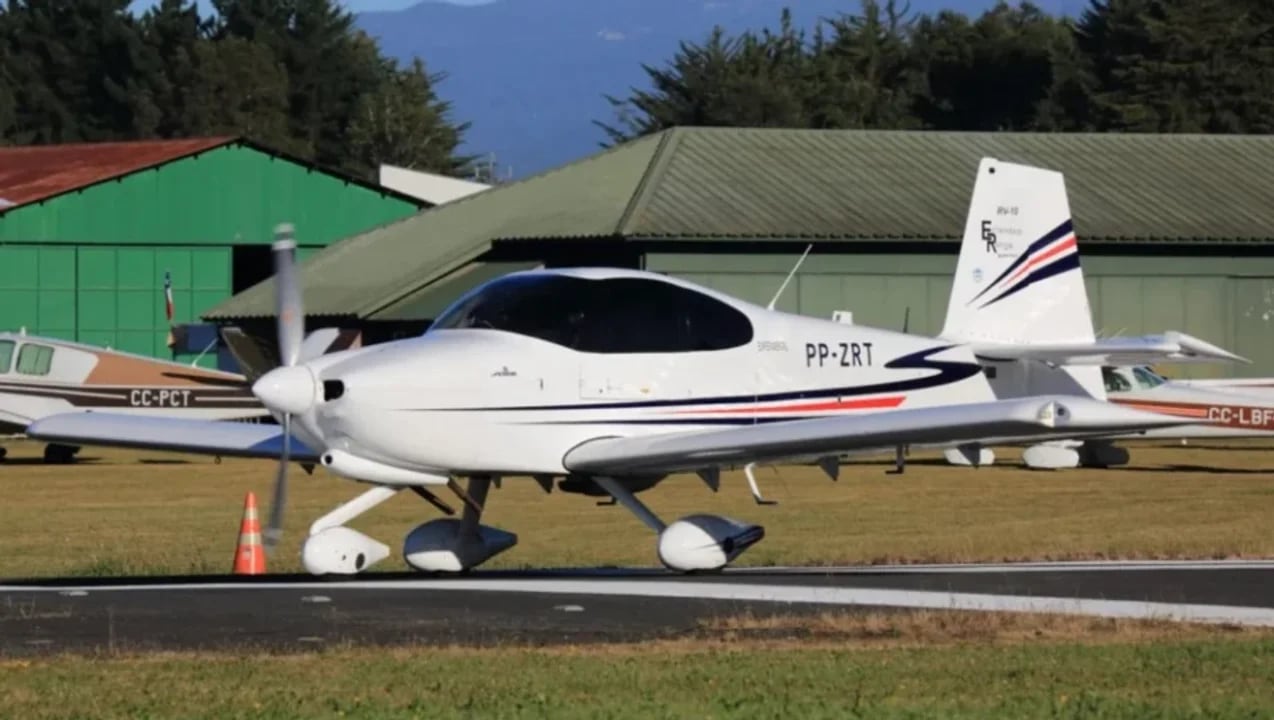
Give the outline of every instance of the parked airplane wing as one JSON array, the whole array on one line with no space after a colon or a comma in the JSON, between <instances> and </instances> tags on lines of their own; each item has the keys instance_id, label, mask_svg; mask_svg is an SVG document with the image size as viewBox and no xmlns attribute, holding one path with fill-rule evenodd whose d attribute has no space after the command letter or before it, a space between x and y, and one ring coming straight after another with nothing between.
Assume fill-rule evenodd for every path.
<instances>
[{"instance_id":1,"label":"parked airplane wing","mask_svg":"<svg viewBox=\"0 0 1274 720\"><path fill-rule=\"evenodd\" d=\"M53 415L36 421L27 427L26 436L44 441L76 445L134 447L156 450L242 457L279 458L282 448L282 433L279 425L147 417L118 414L90 412ZM291 441L291 458L299 462L317 462L319 455L294 436Z\"/></svg>"},{"instance_id":2,"label":"parked airplane wing","mask_svg":"<svg viewBox=\"0 0 1274 720\"><path fill-rule=\"evenodd\" d=\"M1186 424L1187 420L1123 407L1083 397L1041 396L1027 398L761 424L728 429L600 439L587 442L569 451L563 461L568 471L602 475L659 474L756 462L770 462L922 444L945 445L976 441L1006 441L1120 433Z\"/></svg>"},{"instance_id":3,"label":"parked airplane wing","mask_svg":"<svg viewBox=\"0 0 1274 720\"><path fill-rule=\"evenodd\" d=\"M1062 365L1150 365L1168 363L1251 362L1245 358L1198 338L1176 331L1170 331L1163 334L1137 337L1118 337L1098 339L1090 343L995 344L975 343L972 348L979 358L991 360L1035 360Z\"/></svg>"}]
</instances>

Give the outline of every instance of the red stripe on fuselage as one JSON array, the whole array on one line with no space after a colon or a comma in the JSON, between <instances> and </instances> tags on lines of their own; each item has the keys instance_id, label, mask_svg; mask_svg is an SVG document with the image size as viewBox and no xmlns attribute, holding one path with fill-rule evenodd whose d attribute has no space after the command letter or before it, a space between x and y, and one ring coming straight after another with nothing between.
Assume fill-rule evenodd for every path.
<instances>
[{"instance_id":1,"label":"red stripe on fuselage","mask_svg":"<svg viewBox=\"0 0 1274 720\"><path fill-rule=\"evenodd\" d=\"M752 406L732 408L706 409L691 409L676 411L675 414L753 414L776 413L792 413L892 408L898 407L905 399L904 395L848 400L822 400L815 402L793 403L769 406Z\"/></svg>"}]
</instances>

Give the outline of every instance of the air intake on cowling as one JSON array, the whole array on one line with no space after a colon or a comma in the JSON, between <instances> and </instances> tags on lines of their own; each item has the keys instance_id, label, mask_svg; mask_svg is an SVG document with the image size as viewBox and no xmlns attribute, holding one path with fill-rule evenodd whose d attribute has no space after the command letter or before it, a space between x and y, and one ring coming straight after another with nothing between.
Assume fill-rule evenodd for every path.
<instances>
[{"instance_id":1,"label":"air intake on cowling","mask_svg":"<svg viewBox=\"0 0 1274 720\"><path fill-rule=\"evenodd\" d=\"M340 398L343 394L345 389L342 381L338 380L327 380L323 382L323 393L324 401L331 401Z\"/></svg>"}]
</instances>

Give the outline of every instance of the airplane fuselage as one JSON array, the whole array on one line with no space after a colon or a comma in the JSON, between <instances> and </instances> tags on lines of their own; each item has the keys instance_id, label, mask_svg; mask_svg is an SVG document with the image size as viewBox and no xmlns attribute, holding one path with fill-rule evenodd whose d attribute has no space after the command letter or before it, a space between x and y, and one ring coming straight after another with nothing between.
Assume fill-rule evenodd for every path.
<instances>
[{"instance_id":1,"label":"airplane fuselage","mask_svg":"<svg viewBox=\"0 0 1274 720\"><path fill-rule=\"evenodd\" d=\"M1164 380L1142 368L1106 368L1107 397L1110 402L1137 409L1186 418L1198 418L1200 424L1147 430L1143 436L1163 438L1219 437L1262 437L1274 435L1274 396L1267 387L1217 386L1210 384L1197 385ZM1119 379L1125 381L1118 386L1112 384Z\"/></svg>"},{"instance_id":2,"label":"airplane fuselage","mask_svg":"<svg viewBox=\"0 0 1274 720\"><path fill-rule=\"evenodd\" d=\"M241 376L47 338L0 332L0 432L19 433L37 419L67 412L100 411L145 416L221 420L267 417L267 413Z\"/></svg>"},{"instance_id":3,"label":"airplane fuselage","mask_svg":"<svg viewBox=\"0 0 1274 720\"><path fill-rule=\"evenodd\" d=\"M863 351L861 364L818 364L819 357L808 358L804 341L763 340L738 349L633 358L579 353L538 340L491 330L446 330L369 358L331 367L322 377L339 377L344 385L343 397L321 404L315 418L328 447L391 463L407 462L419 468L467 469L470 473L563 472L562 458L570 448L594 438L681 431L907 407L917 407L990 398L970 352L937 344L884 338L874 334L831 328L822 330L823 344L873 346L870 364ZM754 387L751 393L739 394L739 387Z\"/></svg>"},{"instance_id":4,"label":"airplane fuselage","mask_svg":"<svg viewBox=\"0 0 1274 720\"><path fill-rule=\"evenodd\" d=\"M709 298L737 312L735 331L718 333L717 349L680 348L662 352L588 352L588 339L555 342L526 334L486 327L436 328L415 339L386 344L351 355L337 355L308 362L327 398L298 419L299 433L311 435L319 446L391 464L464 473L563 473L563 456L573 447L596 438L706 429L844 414L993 400L994 396L969 348L884 330L767 311L715 295ZM616 325L614 337L596 341L631 350L643 342L624 335L646 330Z\"/></svg>"}]
</instances>

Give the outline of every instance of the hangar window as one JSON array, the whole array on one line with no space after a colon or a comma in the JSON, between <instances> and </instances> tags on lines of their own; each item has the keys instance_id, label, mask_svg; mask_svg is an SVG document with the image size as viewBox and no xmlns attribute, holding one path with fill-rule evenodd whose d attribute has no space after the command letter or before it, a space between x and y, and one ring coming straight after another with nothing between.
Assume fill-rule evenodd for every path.
<instances>
[{"instance_id":1,"label":"hangar window","mask_svg":"<svg viewBox=\"0 0 1274 720\"><path fill-rule=\"evenodd\" d=\"M15 346L15 341L0 341L0 374L8 373L11 366L13 353Z\"/></svg>"},{"instance_id":2,"label":"hangar window","mask_svg":"<svg viewBox=\"0 0 1274 720\"><path fill-rule=\"evenodd\" d=\"M49 346L28 343L23 345L18 355L16 371L21 374L41 376L48 374L50 370L53 348Z\"/></svg>"},{"instance_id":3,"label":"hangar window","mask_svg":"<svg viewBox=\"0 0 1274 720\"><path fill-rule=\"evenodd\" d=\"M721 350L740 346L752 341L753 329L746 315L730 305L693 290L657 280L641 278L614 278L595 280L553 274L513 275L487 284L466 295L436 319L429 331L468 328L488 328L530 336L584 352L597 353L664 353Z\"/></svg>"},{"instance_id":4,"label":"hangar window","mask_svg":"<svg viewBox=\"0 0 1274 720\"><path fill-rule=\"evenodd\" d=\"M1125 376L1113 367L1103 367L1102 371L1106 392L1126 392L1132 389L1131 384Z\"/></svg>"}]
</instances>

